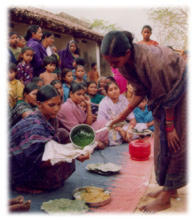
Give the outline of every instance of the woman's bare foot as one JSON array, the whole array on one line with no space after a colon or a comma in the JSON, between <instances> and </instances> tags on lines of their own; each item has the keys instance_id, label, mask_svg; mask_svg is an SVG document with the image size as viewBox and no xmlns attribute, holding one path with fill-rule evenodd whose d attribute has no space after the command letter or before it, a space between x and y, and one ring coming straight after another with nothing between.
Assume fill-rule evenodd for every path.
<instances>
[{"instance_id":1,"label":"woman's bare foot","mask_svg":"<svg viewBox=\"0 0 195 220\"><path fill-rule=\"evenodd\" d=\"M15 198L9 200L9 205L20 204L24 202L24 197L20 195L21 196L18 196Z\"/></svg>"},{"instance_id":2,"label":"woman's bare foot","mask_svg":"<svg viewBox=\"0 0 195 220\"><path fill-rule=\"evenodd\" d=\"M161 191L161 192L154 201L150 203L139 208L142 212L154 213L160 211L170 208L171 204L170 200L171 198L171 193L168 191Z\"/></svg>"},{"instance_id":3,"label":"woman's bare foot","mask_svg":"<svg viewBox=\"0 0 195 220\"><path fill-rule=\"evenodd\" d=\"M147 194L149 197L155 198L159 196L159 194L164 190L162 189L160 190L155 192L151 192ZM174 191L170 191L171 197L172 198L178 198L178 194L177 190L172 190Z\"/></svg>"},{"instance_id":4,"label":"woman's bare foot","mask_svg":"<svg viewBox=\"0 0 195 220\"><path fill-rule=\"evenodd\" d=\"M11 212L15 212L20 211L18 212L28 211L30 209L31 201L30 200L26 200L28 201L21 203L23 204L18 204L10 205L9 208L10 213Z\"/></svg>"},{"instance_id":5,"label":"woman's bare foot","mask_svg":"<svg viewBox=\"0 0 195 220\"><path fill-rule=\"evenodd\" d=\"M43 192L43 190L36 189L32 189L25 187L17 187L14 189L18 192L28 193L33 194L39 194Z\"/></svg>"}]
</instances>

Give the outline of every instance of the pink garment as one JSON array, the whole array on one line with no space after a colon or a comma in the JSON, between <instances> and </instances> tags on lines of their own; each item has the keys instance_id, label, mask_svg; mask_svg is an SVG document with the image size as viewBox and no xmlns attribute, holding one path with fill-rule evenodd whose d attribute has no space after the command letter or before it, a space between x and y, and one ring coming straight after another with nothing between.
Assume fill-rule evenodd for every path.
<instances>
[{"instance_id":1,"label":"pink garment","mask_svg":"<svg viewBox=\"0 0 195 220\"><path fill-rule=\"evenodd\" d=\"M121 74L117 68L115 68L111 67L111 69L114 75L114 79L115 79L120 89L120 94L125 92L127 87L127 81Z\"/></svg>"},{"instance_id":2,"label":"pink garment","mask_svg":"<svg viewBox=\"0 0 195 220\"><path fill-rule=\"evenodd\" d=\"M61 108L57 115L57 117L60 121L62 125L70 131L73 127L79 124L85 124L86 118L87 118L87 114L77 105L76 105L69 97L66 102L62 104ZM108 138L108 131L101 131L103 132L99 132L96 136L96 141L107 142ZM104 127L107 121L105 120L97 120L90 126L95 130L97 130Z\"/></svg>"}]
</instances>

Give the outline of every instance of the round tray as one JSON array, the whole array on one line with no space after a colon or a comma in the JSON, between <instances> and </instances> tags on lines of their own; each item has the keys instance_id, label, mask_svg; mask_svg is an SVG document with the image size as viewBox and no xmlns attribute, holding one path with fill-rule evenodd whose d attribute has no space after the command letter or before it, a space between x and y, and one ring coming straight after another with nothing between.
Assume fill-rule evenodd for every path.
<instances>
[{"instance_id":1,"label":"round tray","mask_svg":"<svg viewBox=\"0 0 195 220\"><path fill-rule=\"evenodd\" d=\"M88 206L93 207L100 207L108 204L109 202L110 204L111 198L111 193L108 191L103 189L103 188L92 186L83 186L85 187L78 188L73 191L73 198L80 200L81 200L85 201ZM107 194L107 198L101 201L95 202L89 202L84 200L81 196L82 196L82 192L86 192L86 190L91 190L89 189L94 190L100 191L100 192L105 194L106 196Z\"/></svg>"}]
</instances>

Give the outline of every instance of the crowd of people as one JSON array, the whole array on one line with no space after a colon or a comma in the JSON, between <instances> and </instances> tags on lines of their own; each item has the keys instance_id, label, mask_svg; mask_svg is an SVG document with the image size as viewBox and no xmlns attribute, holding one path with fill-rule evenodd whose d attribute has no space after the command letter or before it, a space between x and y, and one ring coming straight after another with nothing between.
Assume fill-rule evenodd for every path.
<instances>
[{"instance_id":1,"label":"crowd of people","mask_svg":"<svg viewBox=\"0 0 195 220\"><path fill-rule=\"evenodd\" d=\"M137 123L142 123L148 129L159 132L159 127L155 125L157 120L152 117L158 118L160 124L159 113L154 107L149 109L148 104L152 105L151 98L156 101L156 105L160 104L159 98L163 97L163 104L169 101L167 95L175 79L174 72L167 67L167 71L172 72L172 77L159 78L154 75L150 76L146 74L150 67L158 71L156 61L146 66L144 57L146 53L150 59L158 43L150 39L152 32L151 26L145 25L142 30L143 40L135 44L131 43L133 39L130 32L114 32L104 38L101 49L106 60L111 64L113 75L106 77L98 72L96 62L89 64L91 68L88 74L85 69L86 62L80 55L79 48L75 40L71 40L64 49L56 49L54 34L49 32L43 32L39 25L30 25L25 36L21 36L14 32L9 33L9 64L8 71L9 89L8 93L9 101L10 159L10 187L20 192L39 193L45 190L50 190L63 186L64 182L75 170L75 161L69 162L60 162L54 165L47 161L42 160L47 144L52 141L57 145L70 143L69 133L74 126L81 124L87 124L97 130L109 124L113 129L100 132L96 136L96 150L102 150L109 146L117 146L131 141L133 137L131 132ZM118 57L123 57L124 48L134 54L131 63L138 61L130 67L124 66L127 60L117 60ZM10 210L28 210L30 205L15 199ZM117 45L110 50L109 46L114 36L125 46ZM90 152L75 157L81 162L89 158ZM165 130L172 130L172 114ZM172 50L167 47L166 54L171 54ZM123 119L125 123L113 125ZM151 51L146 45L153 45ZM161 85L162 78L166 85ZM143 69L139 72L138 67Z\"/></svg>"}]
</instances>

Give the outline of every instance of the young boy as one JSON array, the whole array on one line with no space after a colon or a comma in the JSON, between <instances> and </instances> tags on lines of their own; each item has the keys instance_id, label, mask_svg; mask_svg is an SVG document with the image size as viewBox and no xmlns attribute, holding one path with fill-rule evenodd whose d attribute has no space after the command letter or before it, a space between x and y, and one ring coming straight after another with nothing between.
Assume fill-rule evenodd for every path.
<instances>
[{"instance_id":1,"label":"young boy","mask_svg":"<svg viewBox=\"0 0 195 220\"><path fill-rule=\"evenodd\" d=\"M8 72L9 70L8 76L9 80L8 87L9 106L11 109L14 108L17 102L18 101L23 99L23 92L24 86L21 82L21 81L16 79L16 75L17 69L16 65L14 63L10 63L9 66Z\"/></svg>"},{"instance_id":2,"label":"young boy","mask_svg":"<svg viewBox=\"0 0 195 220\"><path fill-rule=\"evenodd\" d=\"M136 123L145 123L147 128L151 130L152 131L154 131L154 123L153 119L152 112L148 110L147 103L148 101L146 97L138 106L138 107L135 108L134 111L133 110L136 119Z\"/></svg>"},{"instance_id":3,"label":"young boy","mask_svg":"<svg viewBox=\"0 0 195 220\"><path fill-rule=\"evenodd\" d=\"M57 74L55 73L54 72L55 68L56 70L56 60L52 57L46 56L43 61L45 68L46 71L42 73L41 73L39 77L42 79L43 79L44 85L50 84L53 80L57 80L58 78Z\"/></svg>"},{"instance_id":4,"label":"young boy","mask_svg":"<svg viewBox=\"0 0 195 220\"><path fill-rule=\"evenodd\" d=\"M75 75L76 77L75 82L79 83L83 83L87 81L84 79L85 71L84 66L80 65L77 65L75 69Z\"/></svg>"}]
</instances>

